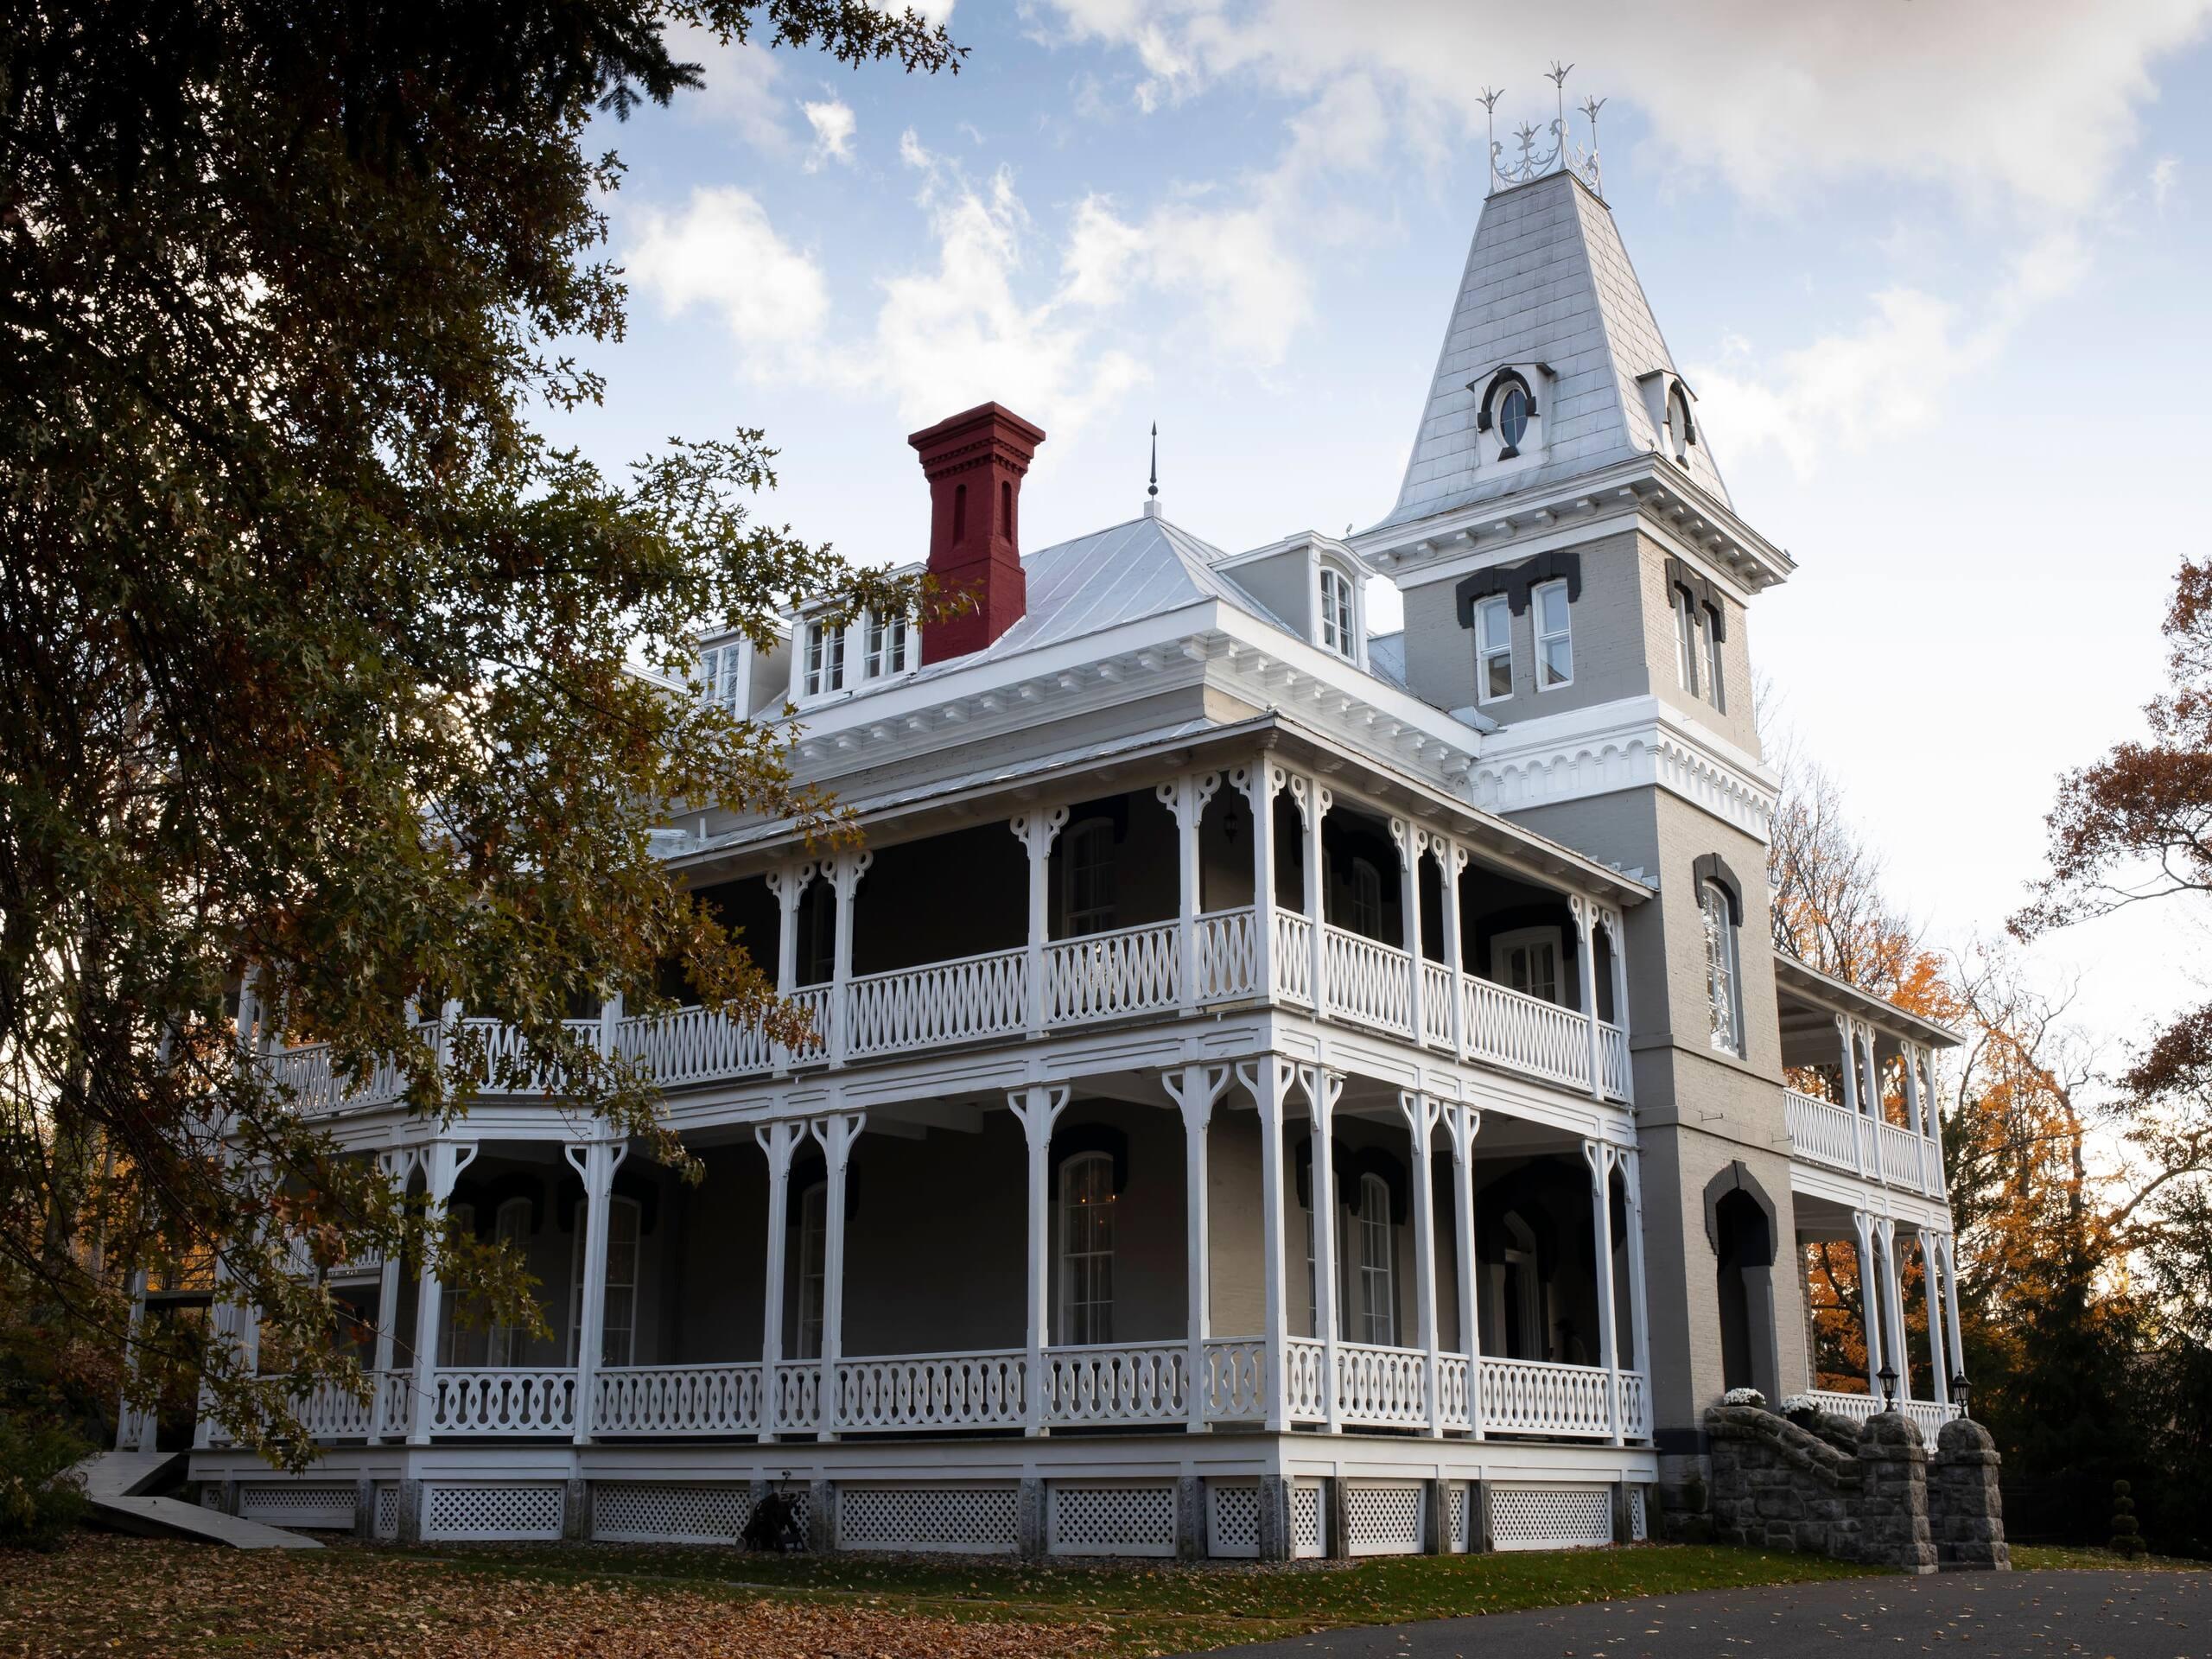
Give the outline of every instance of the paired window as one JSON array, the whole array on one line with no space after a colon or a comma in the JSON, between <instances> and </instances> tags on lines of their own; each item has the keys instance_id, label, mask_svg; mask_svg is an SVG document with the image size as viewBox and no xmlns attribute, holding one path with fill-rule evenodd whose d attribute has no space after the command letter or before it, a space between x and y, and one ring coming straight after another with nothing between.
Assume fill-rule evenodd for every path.
<instances>
[{"instance_id":1,"label":"paired window","mask_svg":"<svg viewBox=\"0 0 2212 1659\"><path fill-rule=\"evenodd\" d=\"M1351 866L1351 881L1347 918L1351 931L1370 939L1381 940L1383 937L1383 905L1381 872L1375 863L1363 857L1353 857Z\"/></svg>"},{"instance_id":2,"label":"paired window","mask_svg":"<svg viewBox=\"0 0 2212 1659\"><path fill-rule=\"evenodd\" d=\"M1569 599L1567 582L1562 580L1542 583L1532 591L1537 688L1541 690L1570 684L1573 677Z\"/></svg>"},{"instance_id":3,"label":"paired window","mask_svg":"<svg viewBox=\"0 0 2212 1659\"><path fill-rule=\"evenodd\" d=\"M810 1184L800 1194L797 1282L796 1338L794 1357L804 1360L821 1357L826 1294L827 1179Z\"/></svg>"},{"instance_id":4,"label":"paired window","mask_svg":"<svg viewBox=\"0 0 2212 1659\"><path fill-rule=\"evenodd\" d=\"M740 719L750 713L748 690L745 683L748 677L748 650L744 641L708 649L702 656L700 672L705 702L710 706L721 708Z\"/></svg>"},{"instance_id":5,"label":"paired window","mask_svg":"<svg viewBox=\"0 0 2212 1659\"><path fill-rule=\"evenodd\" d=\"M1686 588L1678 586L1672 589L1680 683L1684 691L1708 701L1718 710L1726 710L1723 676L1723 641L1716 617Z\"/></svg>"},{"instance_id":6,"label":"paired window","mask_svg":"<svg viewBox=\"0 0 2212 1659\"><path fill-rule=\"evenodd\" d=\"M1359 1179L1357 1213L1344 1205L1337 1208L1334 1234L1338 1255L1338 1303L1340 1330L1348 1341L1384 1346L1396 1345L1395 1240L1391 1219L1389 1183L1382 1175L1370 1172ZM1308 1294L1308 1330L1319 1332L1315 1227L1311 1203L1306 1207L1306 1249ZM1317 1172L1313 1178L1316 1193L1325 1194L1330 1185Z\"/></svg>"},{"instance_id":7,"label":"paired window","mask_svg":"<svg viewBox=\"0 0 2212 1659\"><path fill-rule=\"evenodd\" d=\"M806 623L804 634L803 695L810 698L825 696L842 690L845 683L845 630L818 620Z\"/></svg>"},{"instance_id":8,"label":"paired window","mask_svg":"<svg viewBox=\"0 0 2212 1659\"><path fill-rule=\"evenodd\" d=\"M1511 608L1508 598L1500 595L1483 600L1477 608L1478 701L1487 702L1511 696L1513 688Z\"/></svg>"},{"instance_id":9,"label":"paired window","mask_svg":"<svg viewBox=\"0 0 2212 1659\"><path fill-rule=\"evenodd\" d=\"M863 683L897 677L916 667L912 622L906 616L881 617L865 611L851 626L838 626L819 619L804 623L798 639L795 693L800 700L811 700L842 692L856 681ZM858 661L849 663L849 644Z\"/></svg>"},{"instance_id":10,"label":"paired window","mask_svg":"<svg viewBox=\"0 0 2212 1659\"><path fill-rule=\"evenodd\" d=\"M906 617L880 618L870 613L865 619L866 645L863 669L866 677L874 680L906 673L909 661L908 620Z\"/></svg>"},{"instance_id":11,"label":"paired window","mask_svg":"<svg viewBox=\"0 0 2212 1659\"><path fill-rule=\"evenodd\" d=\"M1068 1158L1061 1165L1059 1180L1060 1227L1059 1276L1063 1340L1078 1345L1111 1343L1113 1335L1115 1226L1112 1156L1105 1152L1085 1152Z\"/></svg>"},{"instance_id":12,"label":"paired window","mask_svg":"<svg viewBox=\"0 0 2212 1659\"><path fill-rule=\"evenodd\" d=\"M1323 647L1350 660L1357 658L1353 588L1351 580L1343 571L1324 565L1319 573L1320 639Z\"/></svg>"},{"instance_id":13,"label":"paired window","mask_svg":"<svg viewBox=\"0 0 2212 1659\"><path fill-rule=\"evenodd\" d=\"M1113 823L1107 818L1092 818L1072 827L1067 833L1063 895L1065 927L1070 937L1109 931L1116 925L1116 901Z\"/></svg>"},{"instance_id":14,"label":"paired window","mask_svg":"<svg viewBox=\"0 0 2212 1659\"><path fill-rule=\"evenodd\" d=\"M1708 879L1701 884L1699 897L1704 937L1711 1044L1714 1049L1741 1056L1743 1045L1738 931L1733 921L1732 899L1718 881Z\"/></svg>"},{"instance_id":15,"label":"paired window","mask_svg":"<svg viewBox=\"0 0 2212 1659\"><path fill-rule=\"evenodd\" d=\"M1560 929L1539 927L1501 934L1491 943L1492 976L1496 981L1517 992L1548 1001L1560 1001L1561 937Z\"/></svg>"},{"instance_id":16,"label":"paired window","mask_svg":"<svg viewBox=\"0 0 2212 1659\"><path fill-rule=\"evenodd\" d=\"M617 1196L610 1199L605 1295L600 1364L628 1365L633 1358L639 1258L640 1210L636 1201ZM580 1199L575 1208L575 1239L568 1363L575 1365L580 1351L588 1228L588 1205Z\"/></svg>"},{"instance_id":17,"label":"paired window","mask_svg":"<svg viewBox=\"0 0 2212 1659\"><path fill-rule=\"evenodd\" d=\"M529 1198L518 1197L503 1201L495 1213L495 1233L497 1243L513 1250L519 1256L526 1256L531 1206ZM495 1322L490 1327L487 1337L486 1364L496 1367L510 1367L522 1363L528 1334L522 1325Z\"/></svg>"}]
</instances>

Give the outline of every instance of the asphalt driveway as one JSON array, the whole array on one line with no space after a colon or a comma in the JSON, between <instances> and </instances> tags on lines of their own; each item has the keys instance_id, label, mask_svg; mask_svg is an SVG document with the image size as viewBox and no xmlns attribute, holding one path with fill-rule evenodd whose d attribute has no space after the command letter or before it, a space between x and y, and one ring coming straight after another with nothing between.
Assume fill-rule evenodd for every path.
<instances>
[{"instance_id":1,"label":"asphalt driveway","mask_svg":"<svg viewBox=\"0 0 2212 1659\"><path fill-rule=\"evenodd\" d=\"M1862 1579L1709 1592L1334 1632L1226 1651L1255 1659L1687 1659L1772 1655L1783 1659L1932 1654L1958 1659L2040 1659L2082 1654L2099 1659L2204 1659L2212 1655L2212 1573L2069 1571Z\"/></svg>"}]
</instances>

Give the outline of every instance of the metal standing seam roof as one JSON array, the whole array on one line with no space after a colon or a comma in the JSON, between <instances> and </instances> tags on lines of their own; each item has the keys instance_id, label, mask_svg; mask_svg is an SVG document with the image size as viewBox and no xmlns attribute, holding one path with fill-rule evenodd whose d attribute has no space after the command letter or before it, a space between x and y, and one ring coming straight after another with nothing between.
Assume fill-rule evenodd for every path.
<instances>
[{"instance_id":1,"label":"metal standing seam roof","mask_svg":"<svg viewBox=\"0 0 2212 1659\"><path fill-rule=\"evenodd\" d=\"M1379 529L1486 499L1558 483L1599 467L1656 451L1662 445L1638 384L1640 376L1675 367L1608 208L1572 175L1564 172L1489 197L1478 221L1397 503ZM1505 363L1546 363L1556 375L1542 418L1548 458L1541 466L1504 471L1478 468L1476 424L1479 399L1468 384ZM1688 453L1688 470L1696 483L1726 504L1730 499L1701 429Z\"/></svg>"}]
</instances>

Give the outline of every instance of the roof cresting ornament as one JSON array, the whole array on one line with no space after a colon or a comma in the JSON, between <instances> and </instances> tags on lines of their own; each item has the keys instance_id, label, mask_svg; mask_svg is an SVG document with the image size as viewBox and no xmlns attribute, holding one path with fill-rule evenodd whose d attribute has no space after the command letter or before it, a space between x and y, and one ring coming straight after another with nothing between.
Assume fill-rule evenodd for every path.
<instances>
[{"instance_id":1,"label":"roof cresting ornament","mask_svg":"<svg viewBox=\"0 0 2212 1659\"><path fill-rule=\"evenodd\" d=\"M1563 83L1573 67L1554 61L1546 77L1554 84L1557 114L1546 130L1524 121L1510 133L1516 153L1509 161L1505 145L1495 137L1495 108L1503 92L1485 86L1479 97L1486 112L1491 182L1486 194L1534 181L1556 171L1571 172L1602 198L1598 148L1598 113L1605 100L1588 97L1577 107L1589 123L1588 145L1570 143L1565 113ZM1548 151L1539 147L1547 131L1550 142Z\"/></svg>"},{"instance_id":2,"label":"roof cresting ornament","mask_svg":"<svg viewBox=\"0 0 2212 1659\"><path fill-rule=\"evenodd\" d=\"M1143 515L1147 518L1157 518L1160 513L1158 475L1158 424L1155 419L1151 427L1151 467L1147 498L1143 504Z\"/></svg>"}]
</instances>

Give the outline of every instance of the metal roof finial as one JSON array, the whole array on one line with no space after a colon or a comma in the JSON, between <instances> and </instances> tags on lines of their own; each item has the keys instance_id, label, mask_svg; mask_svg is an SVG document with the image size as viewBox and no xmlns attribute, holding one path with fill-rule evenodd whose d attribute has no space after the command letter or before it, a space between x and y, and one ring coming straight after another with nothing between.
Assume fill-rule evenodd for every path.
<instances>
[{"instance_id":1,"label":"metal roof finial","mask_svg":"<svg viewBox=\"0 0 2212 1659\"><path fill-rule=\"evenodd\" d=\"M1155 499L1159 496L1157 453L1158 424L1155 419L1151 427L1151 464L1147 496Z\"/></svg>"},{"instance_id":2,"label":"metal roof finial","mask_svg":"<svg viewBox=\"0 0 2212 1659\"><path fill-rule=\"evenodd\" d=\"M1554 171L1571 171L1594 191L1599 189L1595 114L1604 101L1592 98L1578 106L1591 122L1591 140L1587 148L1569 143L1564 103L1564 82L1575 66L1554 60L1546 76L1554 81L1555 92L1555 119L1548 125L1551 143L1548 151L1538 149L1541 128L1525 121L1510 133L1518 153L1508 162L1503 146L1495 136L1495 105L1503 93L1486 86L1478 96L1485 110L1491 172L1490 192L1533 181Z\"/></svg>"}]
</instances>

